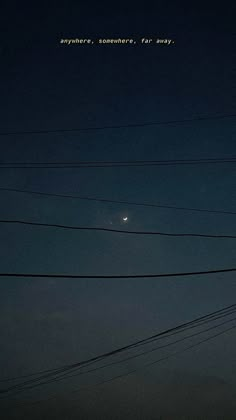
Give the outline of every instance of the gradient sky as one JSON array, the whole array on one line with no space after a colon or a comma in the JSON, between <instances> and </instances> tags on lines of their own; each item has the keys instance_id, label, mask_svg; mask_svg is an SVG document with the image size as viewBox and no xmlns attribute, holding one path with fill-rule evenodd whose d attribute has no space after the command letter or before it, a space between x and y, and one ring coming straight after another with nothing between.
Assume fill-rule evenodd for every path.
<instances>
[{"instance_id":1,"label":"gradient sky","mask_svg":"<svg viewBox=\"0 0 236 420\"><path fill-rule=\"evenodd\" d=\"M201 116L235 114L235 35L233 10L207 7L198 11L186 4L180 7L169 2L155 2L155 8L124 8L117 4L109 7L68 4L49 6L6 5L1 13L0 24L4 31L0 45L1 101L0 132L42 130L120 125L193 118ZM0 368L2 378L27 374L36 370L52 368L96 355L234 303L236 288L234 273L189 278L122 280L0 279L0 322L1 349ZM24 401L46 398L56 392L63 396L54 402L18 408L14 399L3 403L4 419L107 419L136 419L177 418L182 415L232 416L235 411L235 355L236 335L232 332L157 366L140 370L134 375L109 384L75 394L69 393L89 380L78 378L21 395L17 400ZM189 238L139 237L108 233L69 231L1 224L1 272L69 273L74 274L133 274L207 270L235 266L235 240ZM0 169L0 187L69 194L75 194L119 200L153 202L167 205L236 211L236 173L234 164L196 166L46 170ZM235 133L235 118L167 125L82 132L1 136L1 162L96 160L147 160L219 158L236 156ZM48 223L108 227L122 227L122 217L127 217L129 230L154 230L219 234L236 234L235 215L188 212L30 195L1 191L0 219L22 219ZM176 44L169 46L61 46L60 38L160 37L174 39ZM101 379L126 369L99 373ZM143 362L135 360L127 367L140 367Z\"/></svg>"}]
</instances>

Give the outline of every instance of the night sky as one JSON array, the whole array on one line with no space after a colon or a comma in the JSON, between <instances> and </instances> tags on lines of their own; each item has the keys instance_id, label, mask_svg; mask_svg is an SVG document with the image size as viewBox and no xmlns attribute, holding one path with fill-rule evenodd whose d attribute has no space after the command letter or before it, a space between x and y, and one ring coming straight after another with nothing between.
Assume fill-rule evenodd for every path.
<instances>
[{"instance_id":1,"label":"night sky","mask_svg":"<svg viewBox=\"0 0 236 420\"><path fill-rule=\"evenodd\" d=\"M196 9L188 4L157 1L154 7L132 8L115 3L110 5L58 4L31 6L9 4L2 8L0 20L2 31L0 47L1 98L0 133L16 133L0 136L0 163L21 162L119 161L138 160L211 159L236 157L235 118L196 120L200 117L236 114L235 39L235 10L225 7ZM98 355L235 303L236 286L234 273L172 278L110 279L0 278L0 334L1 338L0 377L4 379L62 366ZM143 368L144 364L172 351L168 349L112 368L24 392L0 402L3 419L138 419L179 418L189 415L235 419L236 365L235 355L236 333L232 331L157 365ZM210 270L235 267L235 239L217 239L186 237L136 236L94 231L75 231L1 223L1 273L45 273L107 275L147 274ZM45 169L0 168L0 188L4 188L158 204L172 206L236 212L236 163L227 164L101 168ZM178 233L203 233L223 235L236 235L236 214L218 214L35 195L1 190L0 219L29 221L57 224ZM60 45L61 38L120 38L136 38L137 45ZM50 130L126 125L188 119L197 119L191 122L111 129L54 133ZM77 389L125 372L131 368L139 369L136 373L113 382L72 393ZM140 38L165 38L175 40L171 45L141 45ZM48 133L28 134L24 132L48 130ZM58 398L46 402L50 396L56 394ZM41 404L30 404L41 399Z\"/></svg>"}]
</instances>

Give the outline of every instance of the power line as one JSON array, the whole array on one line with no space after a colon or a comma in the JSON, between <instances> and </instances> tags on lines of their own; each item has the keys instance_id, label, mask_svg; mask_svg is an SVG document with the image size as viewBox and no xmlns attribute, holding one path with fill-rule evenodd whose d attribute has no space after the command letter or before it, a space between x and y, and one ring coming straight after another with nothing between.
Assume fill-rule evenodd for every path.
<instances>
[{"instance_id":1,"label":"power line","mask_svg":"<svg viewBox=\"0 0 236 420\"><path fill-rule=\"evenodd\" d=\"M0 187L0 191L5 191L21 193L33 195L38 195L43 196L63 198L70 199L76 199L89 201L100 202L119 204L131 205L138 206L156 208L161 208L174 210L178 210L209 213L223 214L227 214L236 215L236 212L221 210L205 209L197 208L181 207L151 203L140 202L136 202L121 200L114 200L103 198L97 198L85 196L81 196L69 194L64 194L50 193L35 191L24 190L12 188L8 188Z\"/></svg>"},{"instance_id":2,"label":"power line","mask_svg":"<svg viewBox=\"0 0 236 420\"><path fill-rule=\"evenodd\" d=\"M177 355L196 347L217 337L226 333L227 332L231 331L236 328L236 325L233 326L222 331L218 333L204 339L196 343L185 348L170 354L154 361L148 363L141 366L142 369L169 359ZM77 393L84 389L94 388L94 387L117 380L135 373L141 369L139 368L135 368L137 369L130 370L130 371L123 374L118 375L108 379L92 385L81 387L78 389L71 391L70 394ZM30 403L26 403L29 404L36 404L48 401L54 399L58 398L58 394L44 400L41 400ZM25 405L24 402L23 404L19 404L21 405Z\"/></svg>"},{"instance_id":3,"label":"power line","mask_svg":"<svg viewBox=\"0 0 236 420\"><path fill-rule=\"evenodd\" d=\"M24 391L32 389L43 385L47 385L53 383L66 379L69 379L76 376L90 373L109 367L132 360L134 359L151 353L171 346L179 343L194 337L217 328L221 326L236 320L236 318L234 318L221 323L214 326L187 336L172 342L154 348L149 350L146 350L141 353L127 357L123 359L116 361L85 371L77 373L71 374L66 373L58 377L41 382L37 381L33 384L28 386L23 386L20 384L9 388L6 390L0 392L4 393L8 393L14 391L13 396Z\"/></svg>"},{"instance_id":4,"label":"power line","mask_svg":"<svg viewBox=\"0 0 236 420\"><path fill-rule=\"evenodd\" d=\"M226 273L235 272L236 268L227 268L225 269L207 270L191 272L167 273L150 274L120 275L92 275L66 274L32 273L14 273L4 272L6 273L1 272L0 277L12 277L19 278L17 277L28 278L66 278L77 279L81 278L86 279L111 279L140 278L155 278L174 277L178 277L185 276L185 277L198 275L202 275L222 273Z\"/></svg>"},{"instance_id":5,"label":"power line","mask_svg":"<svg viewBox=\"0 0 236 420\"><path fill-rule=\"evenodd\" d=\"M18 131L4 132L0 132L0 136L19 135L38 134L61 133L69 132L90 131L105 130L114 129L131 128L163 125L180 124L184 123L200 121L215 120L219 120L231 118L235 118L236 114L226 114L224 115L206 116L183 119L163 121L151 122L142 123L126 124L109 126L87 127L81 127L69 129L50 129L44 130Z\"/></svg>"},{"instance_id":6,"label":"power line","mask_svg":"<svg viewBox=\"0 0 236 420\"><path fill-rule=\"evenodd\" d=\"M126 167L145 167L168 166L197 165L220 164L236 164L236 157L231 158L214 158L202 159L168 160L161 160L149 161L145 160L117 161L92 161L62 162L38 162L40 163L32 162L0 162L0 169L64 169L87 168L103 168Z\"/></svg>"},{"instance_id":7,"label":"power line","mask_svg":"<svg viewBox=\"0 0 236 420\"><path fill-rule=\"evenodd\" d=\"M156 360L152 362L150 362L141 366L142 369L150 366L167 360L179 354L181 354L200 345L209 341L230 331L231 331L236 328L236 325L233 326L222 331L198 342L185 348L175 352ZM139 368L135 368L137 369L133 369L128 372L118 375L115 376L103 381L97 383L93 385L85 386L75 390L71 391L70 394L78 393L79 392L84 389L86 390L87 389L94 388L101 385L115 381L115 380L123 378L133 374L139 371L141 369ZM27 403L31 405L42 403L53 399L57 399L59 395L55 395L51 397L44 400L42 400L36 401L32 403ZM21 405L25 405L24 402L23 404L19 404Z\"/></svg>"},{"instance_id":8,"label":"power line","mask_svg":"<svg viewBox=\"0 0 236 420\"><path fill-rule=\"evenodd\" d=\"M33 226L40 227L53 228L67 230L98 231L102 232L119 233L123 234L144 235L151 235L173 237L196 237L216 239L236 239L236 235L203 234L191 233L174 233L151 231L134 231L108 228L98 227L71 226L67 225L53 224L37 222L33 222L21 220L0 220L0 223L5 224L16 224Z\"/></svg>"},{"instance_id":9,"label":"power line","mask_svg":"<svg viewBox=\"0 0 236 420\"><path fill-rule=\"evenodd\" d=\"M66 369L67 370L85 366L99 361L105 358L113 356L125 351L144 345L152 341L161 339L163 337L165 338L180 332L197 325L201 325L202 322L210 322L227 315L230 315L235 312L236 308L236 304L232 304L223 308L201 316L163 331L153 334L140 340L138 340L127 345L99 355L82 361L71 364L69 364L56 368L38 371L32 373L27 375L22 375L17 377L9 378L0 381L1 382L6 382L13 381L34 376L40 376L40 378L45 377L41 375L50 373L51 374L56 374L60 373Z\"/></svg>"},{"instance_id":10,"label":"power line","mask_svg":"<svg viewBox=\"0 0 236 420\"><path fill-rule=\"evenodd\" d=\"M235 320L236 318L231 318L231 319L198 332L184 337L175 341L143 352L136 355L129 356L128 358L112 362L108 364L100 366L90 370L70 375L71 366L63 368L68 372L64 373L62 369L56 372L53 369L48 375L42 375L37 378L29 380L25 382L17 384L2 390L1 393L7 393L12 391L21 392L21 391L34 388L38 386L47 384L79 375L88 373L118 364L150 353L157 350L168 347L203 333L219 327ZM235 313L235 305L231 305L228 307L214 312L189 322L144 339L132 344L103 355L89 360L87 360L94 363L96 362L125 351L129 349L134 349L141 345L146 345L163 338L167 338L174 334L180 334L186 330L196 328L206 323L213 322L220 318L220 319ZM81 362L76 365L72 365L73 370L83 367L84 362ZM39 382L44 379L48 379L44 382ZM55 377L50 379L50 376L54 376ZM89 364L87 363L85 367Z\"/></svg>"},{"instance_id":11,"label":"power line","mask_svg":"<svg viewBox=\"0 0 236 420\"><path fill-rule=\"evenodd\" d=\"M111 362L107 364L102 365L89 370L84 371L70 374L71 373L65 373L59 376L47 380L43 382L39 382L41 378L34 381L37 383L27 386L22 386L21 384L11 387L4 391L5 393L15 391L13 395L17 394L21 392L35 388L39 386L46 385L53 383L58 382L62 380L90 373L106 368L126 362L151 353L171 346L187 340L194 337L212 330L236 320L236 317L226 321L209 328L202 330L190 335L188 335L172 342L144 351L138 354L133 355L120 360ZM191 327L194 328L195 326ZM76 370L78 369L73 369Z\"/></svg>"},{"instance_id":12,"label":"power line","mask_svg":"<svg viewBox=\"0 0 236 420\"><path fill-rule=\"evenodd\" d=\"M227 332L231 331L236 328L236 325L233 326L222 331L216 334L209 337L183 349L166 356L162 358L146 364L141 367L145 368L163 361L175 356L176 355L183 353L186 351L198 346L199 345L209 341ZM102 384L108 383L120 378L128 376L140 370L140 368L136 369L133 369L133 370L109 379L98 384L94 385L95 386ZM71 392L74 393L79 391L75 390Z\"/></svg>"},{"instance_id":13,"label":"power line","mask_svg":"<svg viewBox=\"0 0 236 420\"><path fill-rule=\"evenodd\" d=\"M172 163L176 164L195 163L206 163L211 162L216 163L221 162L236 161L236 156L230 156L232 157L218 158L209 158L187 159L177 159L155 160L138 160L116 161L112 160L106 161L108 160L92 161L63 161L37 162L33 161L23 162L0 162L0 165L46 165L95 165L99 164L104 165L129 164L127 165L138 164L167 164Z\"/></svg>"}]
</instances>

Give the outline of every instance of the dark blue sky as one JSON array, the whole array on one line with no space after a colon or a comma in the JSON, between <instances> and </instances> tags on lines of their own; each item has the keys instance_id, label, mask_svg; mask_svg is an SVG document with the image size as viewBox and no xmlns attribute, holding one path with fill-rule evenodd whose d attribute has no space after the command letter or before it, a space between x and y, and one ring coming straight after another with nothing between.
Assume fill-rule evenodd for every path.
<instances>
[{"instance_id":1,"label":"dark blue sky","mask_svg":"<svg viewBox=\"0 0 236 420\"><path fill-rule=\"evenodd\" d=\"M75 5L28 7L21 5L4 7L0 23L5 32L1 39L1 132L41 130L120 125L146 122L185 119L211 115L235 114L235 47L234 14L232 8L194 9L187 5L180 7L169 2L156 2L155 8L130 8ZM190 278L115 280L0 279L0 300L1 304L0 333L2 338L0 369L2 378L26 374L36 370L52 368L96 355L234 303L236 289L234 273ZM208 414L230 416L235 410L235 336L233 332L155 367L140 370L137 374L109 384L73 395L74 401L69 400L68 393L89 380L76 378L65 383L22 394L18 400L45 398L56 391L64 396L54 402L18 409L15 402L4 403L5 419L58 418L156 419L160 415ZM235 241L191 238L135 237L109 233L69 231L1 224L1 272L13 272L101 274L133 274L207 270L235 266ZM234 164L195 166L48 170L0 169L0 187L59 193L69 193L120 200L152 202L176 206L235 211L236 201L236 173ZM219 158L236 156L235 135L235 119L199 121L182 124L69 133L1 136L1 162L47 162L79 160L149 160ZM21 219L51 223L121 228L123 217L128 217L128 229L221 234L236 234L235 216L148 208L1 192L0 219ZM106 37L173 38L176 44L169 46L61 46L60 38ZM142 361L134 361L129 367L142 366ZM107 377L115 372L107 370Z\"/></svg>"}]
</instances>

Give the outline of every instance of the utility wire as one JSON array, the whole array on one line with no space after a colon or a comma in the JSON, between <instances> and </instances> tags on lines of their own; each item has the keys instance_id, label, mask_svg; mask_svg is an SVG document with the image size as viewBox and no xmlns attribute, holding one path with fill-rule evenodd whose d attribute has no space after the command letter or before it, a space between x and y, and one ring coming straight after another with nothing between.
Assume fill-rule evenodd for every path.
<instances>
[{"instance_id":1,"label":"utility wire","mask_svg":"<svg viewBox=\"0 0 236 420\"><path fill-rule=\"evenodd\" d=\"M44 382L39 382L33 385L28 386L24 387L18 386L20 387L15 390L14 394L28 390L39 386L46 385L60 381L66 379L70 379L70 378L90 373L106 368L126 362L146 355L157 351L174 345L204 333L208 332L221 326L229 323L236 320L236 317L221 323L214 326L195 333L181 338L172 342L144 351L138 354L133 355L117 361L114 361L104 365L96 367L92 369L84 371L71 374L65 373L58 377L48 380ZM11 388L8 392L14 391L14 386L12 390Z\"/></svg>"},{"instance_id":2,"label":"utility wire","mask_svg":"<svg viewBox=\"0 0 236 420\"><path fill-rule=\"evenodd\" d=\"M154 203L136 202L121 200L114 200L102 198L97 198L85 196L76 195L68 194L46 193L46 192L33 191L9 188L0 187L0 191L14 192L32 195L36 195L43 196L63 198L70 199L75 199L91 201L100 202L112 203L117 204L121 204L138 206L147 207L160 208L178 210L209 213L224 214L236 215L236 212L229 211L223 210L203 209L187 207L180 207L167 205L163 205Z\"/></svg>"},{"instance_id":3,"label":"utility wire","mask_svg":"<svg viewBox=\"0 0 236 420\"><path fill-rule=\"evenodd\" d=\"M77 279L81 278L86 279L110 279L114 278L118 279L133 278L157 278L172 277L176 277L202 275L222 273L228 273L236 271L236 267L232 267L234 268L230 268L211 270L206 270L190 272L165 273L150 274L118 275L94 275L72 274L65 274L33 273L17 273L1 272L0 277L5 277L20 278L18 277L27 278L68 278Z\"/></svg>"},{"instance_id":4,"label":"utility wire","mask_svg":"<svg viewBox=\"0 0 236 420\"><path fill-rule=\"evenodd\" d=\"M137 368L129 371L123 374L117 375L112 377L108 379L97 383L93 385L85 386L81 387L78 389L72 391L68 394L72 394L77 393L85 389L85 390L99 386L108 383L115 381L115 380L123 378L135 373L141 369L145 368L150 366L167 360L177 355L185 352L211 340L230 331L231 331L236 328L236 325L233 326L222 331L216 334L206 338L196 343L185 348L175 352L149 363L142 365L141 368ZM38 404L49 401L50 400L57 399L59 395L55 395L44 400L40 400L32 402L25 403L21 403L18 405L33 405Z\"/></svg>"},{"instance_id":5,"label":"utility wire","mask_svg":"<svg viewBox=\"0 0 236 420\"><path fill-rule=\"evenodd\" d=\"M53 228L67 230L74 230L95 231L115 233L129 234L138 235L153 235L173 237L197 237L217 239L236 239L236 235L231 235L209 234L185 233L173 233L153 231L133 231L120 229L116 229L99 227L95 227L73 226L57 224L53 224L37 222L33 222L21 220L0 220L0 224L16 224L33 226L42 227Z\"/></svg>"},{"instance_id":6,"label":"utility wire","mask_svg":"<svg viewBox=\"0 0 236 420\"><path fill-rule=\"evenodd\" d=\"M236 318L232 318L224 322L218 324L212 327L202 330L190 335L188 335L177 340L171 342L142 352L128 357L127 358L116 361L85 371L84 371L67 376L65 374L58 378L58 377L53 380L53 382L58 381L65 378L69 378L93 372L102 369L115 365L131 360L135 359L142 356L149 354L158 350L172 346L178 343L182 342L199 335L212 330L236 320ZM198 327L199 327L199 325L195 325L191 327L192 329ZM207 323L210 321L205 321L201 324ZM45 383L51 383L51 381L49 381Z\"/></svg>"},{"instance_id":7,"label":"utility wire","mask_svg":"<svg viewBox=\"0 0 236 420\"><path fill-rule=\"evenodd\" d=\"M47 376L42 377L27 381L7 388L1 391L1 393L7 393L12 391L21 392L22 390L34 388L43 385L58 381L67 378L65 379L78 375L78 373L70 375L69 376L67 372L60 376L53 379L50 379L45 382L39 382L43 379L47 379ZM120 363L123 361L129 360L143 355L159 349L164 348L177 343L185 340L194 336L218 327L232 321L236 319L234 318L217 325L183 338L174 342L149 350L137 355L128 357L128 358L118 361L113 362L107 365L104 365L94 369L80 373L79 374L89 373L109 366ZM191 329L197 327L202 324L197 323L194 326L193 323L187 327ZM231 314L229 313L222 314L217 318L223 318ZM202 323L210 322L215 321L209 318ZM186 330L181 330L179 331L175 331L175 334L178 334ZM167 338L163 337L158 336L155 340L162 338ZM235 314L235 309L230 312ZM142 344L150 344L149 341Z\"/></svg>"},{"instance_id":8,"label":"utility wire","mask_svg":"<svg viewBox=\"0 0 236 420\"><path fill-rule=\"evenodd\" d=\"M48 374L53 375L69 370L76 368L86 366L86 368L89 364L99 362L105 358L113 356L121 353L125 351L133 349L144 345L149 344L154 341L174 335L184 331L190 328L201 325L204 323L214 321L222 317L230 315L235 312L236 308L236 304L232 304L219 310L201 316L163 331L159 332L140 340L131 343L127 345L99 355L82 361L71 364L65 365L57 368L34 372L30 374L26 375L22 375L17 377L9 378L0 381L1 382L7 382L37 376L41 379L47 377ZM24 384L29 383L27 380Z\"/></svg>"},{"instance_id":9,"label":"utility wire","mask_svg":"<svg viewBox=\"0 0 236 420\"><path fill-rule=\"evenodd\" d=\"M113 366L151 353L167 347L171 346L199 335L217 328L221 326L236 320L236 318L232 318L228 320L208 328L186 336L179 339L171 342L142 352L138 354L130 356L120 360L116 361L84 371L71 374L68 372L55 377L51 379L49 379L43 382L39 382L43 379L47 379L46 377L42 377L29 381L12 386L4 390L1 390L1 393L8 393L14 391L14 395L25 390L31 389L40 386L49 384L60 381L65 379L69 379L76 376L94 372L98 370ZM190 325L187 329L192 329L201 326L206 323L212 322L220 318L224 318L236 312L236 310L234 310L229 313L223 314L220 316L214 318L216 319L207 319L203 322ZM166 337L168 337L174 334L180 334L186 331L186 329L182 330L176 331L171 334ZM147 345L154 341L154 340L143 343L143 344ZM161 338L167 338L165 337L157 337L155 340L156 341ZM76 371L81 368L81 366L72 370Z\"/></svg>"},{"instance_id":10,"label":"utility wire","mask_svg":"<svg viewBox=\"0 0 236 420\"><path fill-rule=\"evenodd\" d=\"M236 328L236 325L235 325L231 327L226 329L225 330L218 333L209 337L183 349L166 356L162 358L146 364L141 367L145 368L163 361L182 353L196 347L217 337ZM137 372L140 368L136 369L134 369L121 375L111 378L99 384L94 385L96 386L102 384L103 384L114 381L114 380L122 378L130 375ZM75 390L70 393L75 393L79 391Z\"/></svg>"},{"instance_id":11,"label":"utility wire","mask_svg":"<svg viewBox=\"0 0 236 420\"><path fill-rule=\"evenodd\" d=\"M165 121L149 122L129 124L116 125L110 126L86 127L81 127L69 129L56 129L40 130L18 131L4 132L0 132L0 136L20 135L35 134L63 133L68 132L91 131L114 129L131 128L151 126L175 124L179 124L198 121L217 120L232 118L236 118L236 114L226 114L224 115L201 116L185 119L181 119Z\"/></svg>"},{"instance_id":12,"label":"utility wire","mask_svg":"<svg viewBox=\"0 0 236 420\"><path fill-rule=\"evenodd\" d=\"M210 162L216 163L221 162L236 161L236 156L229 156L222 158L210 158L187 159L183 159L151 160L128 160L126 161L122 160L116 161L111 160L89 161L56 161L44 162L46 161L40 162L31 161L25 162L1 162L0 160L0 165L95 165L99 164L104 165L113 165L120 164L124 165L126 164L130 165L135 164L167 164L172 163L176 164L195 163L206 163Z\"/></svg>"},{"instance_id":13,"label":"utility wire","mask_svg":"<svg viewBox=\"0 0 236 420\"><path fill-rule=\"evenodd\" d=\"M222 164L229 163L236 164L236 158L234 157L232 158L224 158L218 159L214 158L202 159L169 160L153 161L145 161L141 160L131 161L97 161L91 162L87 161L69 162L42 162L38 163L34 162L0 162L0 169L63 169L86 168L103 168L126 167L143 167L150 166L148 167L163 166L174 166L191 165L195 165Z\"/></svg>"}]
</instances>

